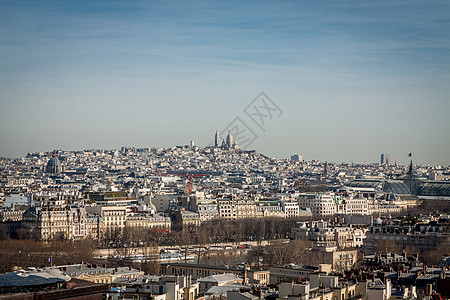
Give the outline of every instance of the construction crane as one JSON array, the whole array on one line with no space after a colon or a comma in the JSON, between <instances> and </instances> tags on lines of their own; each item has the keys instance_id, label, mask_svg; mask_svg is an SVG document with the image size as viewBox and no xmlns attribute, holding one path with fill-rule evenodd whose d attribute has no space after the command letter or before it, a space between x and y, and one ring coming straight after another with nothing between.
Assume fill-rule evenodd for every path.
<instances>
[{"instance_id":1,"label":"construction crane","mask_svg":"<svg viewBox=\"0 0 450 300\"><path fill-rule=\"evenodd\" d=\"M192 186L193 178L200 177L204 177L207 175L205 174L194 174L186 172L150 172L149 175L168 176L188 177L188 183L186 186L185 193L188 195L192 193Z\"/></svg>"},{"instance_id":2,"label":"construction crane","mask_svg":"<svg viewBox=\"0 0 450 300\"><path fill-rule=\"evenodd\" d=\"M185 193L189 195L190 194L192 193L192 184L193 178L198 177L203 177L207 175L204 174L188 174L189 178L189 181L187 186L186 189Z\"/></svg>"}]
</instances>

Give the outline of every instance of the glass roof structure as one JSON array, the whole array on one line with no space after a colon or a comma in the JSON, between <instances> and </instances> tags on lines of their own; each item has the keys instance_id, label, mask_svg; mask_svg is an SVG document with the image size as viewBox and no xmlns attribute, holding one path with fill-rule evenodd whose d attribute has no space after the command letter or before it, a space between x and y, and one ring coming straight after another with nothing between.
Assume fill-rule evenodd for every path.
<instances>
[{"instance_id":1,"label":"glass roof structure","mask_svg":"<svg viewBox=\"0 0 450 300\"><path fill-rule=\"evenodd\" d=\"M355 179L346 186L351 187L368 188L372 188L376 189L379 188L383 181L379 180L371 180L359 179Z\"/></svg>"},{"instance_id":2,"label":"glass roof structure","mask_svg":"<svg viewBox=\"0 0 450 300\"><path fill-rule=\"evenodd\" d=\"M450 196L450 182L442 181L429 181L421 184L418 194L422 196Z\"/></svg>"},{"instance_id":3,"label":"glass roof structure","mask_svg":"<svg viewBox=\"0 0 450 300\"><path fill-rule=\"evenodd\" d=\"M411 194L410 190L406 187L402 181L393 181L389 180L384 183L383 191L387 192L388 193L404 195Z\"/></svg>"}]
</instances>

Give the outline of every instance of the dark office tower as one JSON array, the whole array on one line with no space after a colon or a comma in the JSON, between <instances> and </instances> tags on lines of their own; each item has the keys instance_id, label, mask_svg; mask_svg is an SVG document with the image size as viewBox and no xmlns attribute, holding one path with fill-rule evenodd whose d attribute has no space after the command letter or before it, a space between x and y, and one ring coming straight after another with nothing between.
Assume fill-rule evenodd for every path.
<instances>
[{"instance_id":1,"label":"dark office tower","mask_svg":"<svg viewBox=\"0 0 450 300\"><path fill-rule=\"evenodd\" d=\"M389 165L391 160L391 155L386 153L382 153L384 154L381 154L380 164L383 165Z\"/></svg>"},{"instance_id":2,"label":"dark office tower","mask_svg":"<svg viewBox=\"0 0 450 300\"><path fill-rule=\"evenodd\" d=\"M324 176L322 177L327 177L328 175L328 164L326 161L325 164L322 175Z\"/></svg>"},{"instance_id":3,"label":"dark office tower","mask_svg":"<svg viewBox=\"0 0 450 300\"><path fill-rule=\"evenodd\" d=\"M386 154L386 159L385 157L386 165L390 165L391 159L391 155L390 154Z\"/></svg>"}]
</instances>

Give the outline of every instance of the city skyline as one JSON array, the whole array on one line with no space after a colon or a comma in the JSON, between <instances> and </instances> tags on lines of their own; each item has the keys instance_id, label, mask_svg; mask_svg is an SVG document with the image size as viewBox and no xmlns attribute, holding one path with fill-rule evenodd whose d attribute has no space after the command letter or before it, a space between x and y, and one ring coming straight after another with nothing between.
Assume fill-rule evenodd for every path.
<instances>
[{"instance_id":1,"label":"city skyline","mask_svg":"<svg viewBox=\"0 0 450 300\"><path fill-rule=\"evenodd\" d=\"M381 153L389 153L394 161L404 164L409 162L408 153L413 152L413 162L449 166L450 90L450 34L448 30L450 5L444 1L388 2L365 3L357 1L309 3L286 2L276 3L267 1L255 3L213 2L178 3L127 1L62 2L48 1L0 2L0 157L20 157L32 152L59 149L117 149L123 146L140 147L167 147L189 144L190 139L203 148L211 142L215 131L225 129L260 92L264 92L283 110L283 115L270 123L264 131L247 119L243 120L259 136L249 148L273 157L286 158L299 153L307 160L342 162L378 162Z\"/></svg>"},{"instance_id":2,"label":"city skyline","mask_svg":"<svg viewBox=\"0 0 450 300\"><path fill-rule=\"evenodd\" d=\"M255 149L240 149L238 143L234 143L235 146L230 147L227 141L228 135L226 139L221 139L222 143L218 146L214 145L210 145L200 146L195 144L195 140L192 140L188 143L184 144L174 145L167 147L151 147L153 146L145 147L123 146L116 148L97 148L75 149L58 149L38 151L29 151L23 157L39 153L44 153L48 154L49 160L58 156L59 151L66 152L102 151L108 152L113 151L119 151L125 149L159 149L164 150L182 148L188 148L205 149L214 147L235 152L255 152L274 159L281 160L312 162L316 161L324 163L325 166L329 163L338 165L341 164L370 165L391 166L397 165L402 166L409 166L412 162L413 165L434 166L438 166L447 167L444 165L435 165L428 163L415 163L411 152L406 155L408 159L405 163L395 160L390 161L391 157L390 154L382 153L381 156L388 155L389 157L386 162L380 162L376 160L371 161L365 160L361 162L350 161L350 162L345 161L339 162L328 160L321 160L313 158L309 159L304 159L302 153L294 153L289 157L280 157L268 156L264 153ZM0 157L0 158L11 159L21 158L20 156L18 157ZM301 158L298 161L297 157ZM191 145L193 142L195 145Z\"/></svg>"}]
</instances>

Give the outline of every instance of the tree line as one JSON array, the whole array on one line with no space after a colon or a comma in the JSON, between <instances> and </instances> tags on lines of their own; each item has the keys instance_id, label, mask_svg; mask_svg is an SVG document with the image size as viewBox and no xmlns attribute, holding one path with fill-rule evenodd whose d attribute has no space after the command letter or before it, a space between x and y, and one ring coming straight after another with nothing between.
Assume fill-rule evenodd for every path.
<instances>
[{"instance_id":1,"label":"tree line","mask_svg":"<svg viewBox=\"0 0 450 300\"><path fill-rule=\"evenodd\" d=\"M27 239L18 240L10 239L0 241L0 273L10 272L19 269L25 269L28 267L44 267L52 265L58 265L73 264L83 262L89 262L93 261L94 255L95 245L88 241L79 241L75 242L62 240L58 240L46 242Z\"/></svg>"}]
</instances>

